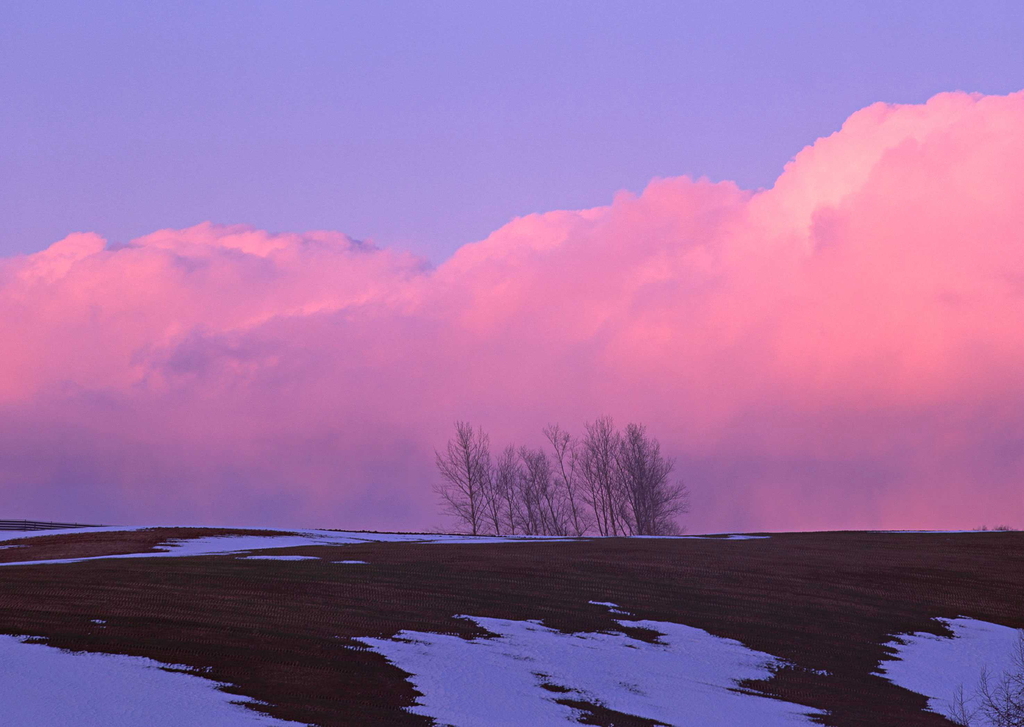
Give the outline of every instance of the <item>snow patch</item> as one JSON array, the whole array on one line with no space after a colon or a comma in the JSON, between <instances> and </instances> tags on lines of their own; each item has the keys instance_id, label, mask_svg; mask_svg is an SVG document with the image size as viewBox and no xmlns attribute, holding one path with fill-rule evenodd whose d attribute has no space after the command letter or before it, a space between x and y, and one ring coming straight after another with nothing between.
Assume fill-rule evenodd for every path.
<instances>
[{"instance_id":1,"label":"snow patch","mask_svg":"<svg viewBox=\"0 0 1024 727\"><path fill-rule=\"evenodd\" d=\"M622 610L617 604L610 602L600 602L591 600L587 602L592 605L596 605L606 607L610 614L630 616L631 614L627 611Z\"/></svg>"},{"instance_id":2,"label":"snow patch","mask_svg":"<svg viewBox=\"0 0 1024 727\"><path fill-rule=\"evenodd\" d=\"M946 715L956 692L962 685L965 695L971 695L978 685L982 669L987 669L990 678L998 678L1013 668L1013 657L1020 635L1019 630L983 621L966 618L951 619L935 619L948 627L955 635L951 638L922 633L898 636L896 640L889 643L896 651L898 660L880 662L877 672L895 684L928 697L929 710Z\"/></svg>"},{"instance_id":3,"label":"snow patch","mask_svg":"<svg viewBox=\"0 0 1024 727\"><path fill-rule=\"evenodd\" d=\"M29 531L6 531L0 532L0 541L17 540L39 537L46 537L58 535L81 533L95 533L128 532L149 529L157 526L99 526L97 527L83 527Z\"/></svg>"},{"instance_id":4,"label":"snow patch","mask_svg":"<svg viewBox=\"0 0 1024 727\"><path fill-rule=\"evenodd\" d=\"M566 634L534 622L463 616L495 635L491 638L466 639L450 635L404 631L392 638L355 638L410 675L409 680L422 695L410 711L456 727L482 725L576 725L581 712L556 700L577 700L602 705L617 711L670 724L689 724L718 727L746 724L764 727L810 723L809 716L817 711L744 692L736 686L740 680L766 678L780 661L768 654L750 650L737 641L715 637L702 630L678 624L643 620L618 622L621 626L653 630L663 635L655 645L620 633L586 633Z\"/></svg>"},{"instance_id":5,"label":"snow patch","mask_svg":"<svg viewBox=\"0 0 1024 727\"><path fill-rule=\"evenodd\" d=\"M553 542L568 542L592 539L551 536L477 536L453 534L379 533L356 531L282 530L270 535L226 535L171 539L157 546L155 551L124 554L0 563L0 567L7 566L74 563L105 559L165 557L189 557L246 553L265 550L324 545L341 545L383 542L395 542L429 544L475 544ZM114 526L26 532L11 532L0 534L0 541L25 538L72 534L127 532L151 529L159 526L144 526L132 527ZM738 540L767 539L767 535L722 534L713 536L702 535L680 536L630 536L637 538ZM4 548L27 547L23 544L0 546Z\"/></svg>"},{"instance_id":6,"label":"snow patch","mask_svg":"<svg viewBox=\"0 0 1024 727\"><path fill-rule=\"evenodd\" d=\"M4 566L74 563L102 559L153 557L188 557L245 553L253 551L323 545L342 545L381 542L399 542L433 544L560 542L574 539L538 536L478 536L433 534L381 533L309 530L287 530L268 536L232 535L171 539L157 546L158 551L126 554L0 563ZM54 531L43 531L0 536L0 540L68 534L123 532L151 529L147 527L101 527Z\"/></svg>"},{"instance_id":7,"label":"snow patch","mask_svg":"<svg viewBox=\"0 0 1024 727\"><path fill-rule=\"evenodd\" d=\"M299 561L318 560L320 559L314 556L290 555L250 555L240 559L253 560L265 560L288 561Z\"/></svg>"},{"instance_id":8,"label":"snow patch","mask_svg":"<svg viewBox=\"0 0 1024 727\"><path fill-rule=\"evenodd\" d=\"M62 651L42 644L26 642L24 638L0 635L0 703L3 707L3 723L13 725L74 725L78 727L209 727L289 727L297 724L267 717L240 705L256 701L219 691L217 683L191 674L167 671L167 665L140 657Z\"/></svg>"}]
</instances>

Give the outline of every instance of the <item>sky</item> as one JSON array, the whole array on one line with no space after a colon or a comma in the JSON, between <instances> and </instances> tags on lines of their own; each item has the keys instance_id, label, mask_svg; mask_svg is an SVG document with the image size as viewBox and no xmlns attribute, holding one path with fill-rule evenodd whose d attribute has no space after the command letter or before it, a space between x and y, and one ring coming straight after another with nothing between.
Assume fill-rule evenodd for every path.
<instances>
[{"instance_id":1,"label":"sky","mask_svg":"<svg viewBox=\"0 0 1024 727\"><path fill-rule=\"evenodd\" d=\"M652 178L685 175L735 181L746 190L771 186L786 162L813 139L833 133L851 113L874 102L920 103L943 90L1006 94L1024 87L1024 7L1018 2L768 2L530 2L262 2L258 0L159 3L42 1L4 4L0 26L0 254L36 252L73 231L93 231L120 245L157 229L188 227L203 221L250 224L271 231L334 230L441 262L463 245L480 239L518 215L607 204L620 189L640 192Z\"/></svg>"},{"instance_id":2,"label":"sky","mask_svg":"<svg viewBox=\"0 0 1024 727\"><path fill-rule=\"evenodd\" d=\"M601 414L648 424L694 493L691 531L1024 525L1024 212L1024 7L1017 3L643 3L239 3L39 3L5 6L0 31L0 513L38 519L420 529L438 524L431 459L457 419L481 424L496 443L540 444L540 428L555 420L575 432Z\"/></svg>"}]
</instances>

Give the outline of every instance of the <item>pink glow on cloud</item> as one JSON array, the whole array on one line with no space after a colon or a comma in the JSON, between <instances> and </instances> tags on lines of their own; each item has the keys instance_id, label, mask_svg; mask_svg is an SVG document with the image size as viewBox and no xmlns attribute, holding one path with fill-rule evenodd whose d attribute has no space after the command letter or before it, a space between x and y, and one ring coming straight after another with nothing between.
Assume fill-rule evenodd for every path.
<instances>
[{"instance_id":1,"label":"pink glow on cloud","mask_svg":"<svg viewBox=\"0 0 1024 727\"><path fill-rule=\"evenodd\" d=\"M608 207L533 215L515 220L431 270L416 258L358 243L337 232L282 234L208 224L153 233L116 249L91 233L71 235L38 254L0 260L0 509L9 517L397 528L434 526L432 449L445 443L454 419L468 419L489 429L495 442L535 443L549 420L574 428L601 414L646 422L677 460L694 494L693 529L928 528L1024 522L1024 93L992 98L951 92L916 106L874 105L852 115L840 131L799 152L771 189L751 193L730 182L655 179L640 196L621 192Z\"/></svg>"}]
</instances>

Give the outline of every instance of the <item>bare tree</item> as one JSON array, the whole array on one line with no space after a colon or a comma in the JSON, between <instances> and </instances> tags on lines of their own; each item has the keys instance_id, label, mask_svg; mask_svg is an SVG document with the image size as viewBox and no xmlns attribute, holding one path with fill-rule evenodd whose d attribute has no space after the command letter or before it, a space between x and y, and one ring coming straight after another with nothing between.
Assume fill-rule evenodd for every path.
<instances>
[{"instance_id":1,"label":"bare tree","mask_svg":"<svg viewBox=\"0 0 1024 727\"><path fill-rule=\"evenodd\" d=\"M493 488L492 495L495 499L500 501L501 519L505 525L506 532L515 535L520 528L521 518L520 510L521 506L520 496L523 476L517 452L513 445L508 445L498 457L492 473Z\"/></svg>"},{"instance_id":2,"label":"bare tree","mask_svg":"<svg viewBox=\"0 0 1024 727\"><path fill-rule=\"evenodd\" d=\"M982 670L978 689L973 697L965 697L962 686L955 695L948 715L951 721L964 727L1024 727L1024 629L1019 634L1010 670L995 679L990 678L987 670Z\"/></svg>"},{"instance_id":3,"label":"bare tree","mask_svg":"<svg viewBox=\"0 0 1024 727\"><path fill-rule=\"evenodd\" d=\"M645 535L662 535L677 534L679 530L675 516L688 510L688 495L682 482L670 482L670 476L675 463L661 454L659 441L648 435L645 425L629 424L620 440L618 452L618 468L625 505L625 521L630 534Z\"/></svg>"},{"instance_id":4,"label":"bare tree","mask_svg":"<svg viewBox=\"0 0 1024 727\"><path fill-rule=\"evenodd\" d=\"M487 476L483 478L483 501L484 513L483 518L484 522L483 529L488 532L497 535L502 535L506 524L503 507L505 499L504 494L501 490L503 483L497 479L497 468L489 466Z\"/></svg>"},{"instance_id":5,"label":"bare tree","mask_svg":"<svg viewBox=\"0 0 1024 727\"><path fill-rule=\"evenodd\" d=\"M688 493L682 482L670 480L675 463L662 455L658 440L648 434L644 425L629 424L623 434L617 431L611 418L606 416L585 425L585 437L577 440L556 424L542 430L552 448L553 456L540 449L507 446L492 465L487 434L465 422L456 422L456 432L443 452L434 452L443 482L435 487L447 514L458 520L471 534L584 535L594 527L601 536L674 534L680 531L675 516L688 511Z\"/></svg>"},{"instance_id":6,"label":"bare tree","mask_svg":"<svg viewBox=\"0 0 1024 727\"><path fill-rule=\"evenodd\" d=\"M605 416L585 425L585 435L581 443L580 472L584 499L592 510L598 532L602 536L626 534L625 524L622 520L622 495L618 461L621 438L610 417Z\"/></svg>"},{"instance_id":7,"label":"bare tree","mask_svg":"<svg viewBox=\"0 0 1024 727\"><path fill-rule=\"evenodd\" d=\"M543 451L524 447L520 448L519 453L522 469L519 497L520 503L520 517L522 532L529 535L540 535L553 534L550 497L551 483L551 471L550 462Z\"/></svg>"},{"instance_id":8,"label":"bare tree","mask_svg":"<svg viewBox=\"0 0 1024 727\"><path fill-rule=\"evenodd\" d=\"M564 536L569 533L568 518L568 509L565 502L564 492L557 484L550 460L542 450L534 450L533 459L540 467L543 475L536 480L536 490L540 503L541 523L540 534Z\"/></svg>"},{"instance_id":9,"label":"bare tree","mask_svg":"<svg viewBox=\"0 0 1024 727\"><path fill-rule=\"evenodd\" d=\"M434 486L447 513L459 521L474 535L478 534L486 527L491 473L488 435L481 428L475 431L469 423L460 421L455 424L456 434L448 443L444 453L435 451L437 467L444 482Z\"/></svg>"},{"instance_id":10,"label":"bare tree","mask_svg":"<svg viewBox=\"0 0 1024 727\"><path fill-rule=\"evenodd\" d=\"M582 493L579 469L579 447L577 441L556 423L545 428L543 432L552 446L554 454L553 462L555 473L555 484L562 492L567 512L568 525L572 535L583 536L590 528L590 519L586 511Z\"/></svg>"}]
</instances>

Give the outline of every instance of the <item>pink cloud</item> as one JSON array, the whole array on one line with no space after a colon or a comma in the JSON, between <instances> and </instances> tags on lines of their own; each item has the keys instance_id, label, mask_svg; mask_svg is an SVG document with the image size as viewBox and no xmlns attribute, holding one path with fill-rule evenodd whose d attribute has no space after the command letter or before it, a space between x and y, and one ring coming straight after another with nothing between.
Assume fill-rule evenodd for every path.
<instances>
[{"instance_id":1,"label":"pink cloud","mask_svg":"<svg viewBox=\"0 0 1024 727\"><path fill-rule=\"evenodd\" d=\"M574 428L600 414L646 422L678 460L695 496L690 526L699 530L856 527L955 527L1024 520L1024 178L1024 93L995 98L953 93L913 106L874 105L852 115L840 131L800 151L771 189L751 192L732 184L682 178L654 180L639 196L621 192L608 207L527 216L511 222L433 270L412 257L363 245L339 233L273 234L240 226L162 230L115 249L93 234L73 234L38 254L0 260L0 442L0 496L10 517L414 528L436 524L431 456L458 417L483 424L496 442L539 442L539 429L551 420Z\"/></svg>"}]
</instances>

